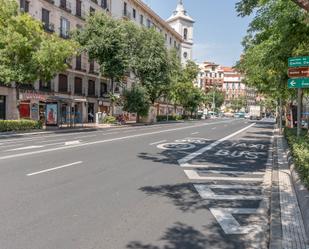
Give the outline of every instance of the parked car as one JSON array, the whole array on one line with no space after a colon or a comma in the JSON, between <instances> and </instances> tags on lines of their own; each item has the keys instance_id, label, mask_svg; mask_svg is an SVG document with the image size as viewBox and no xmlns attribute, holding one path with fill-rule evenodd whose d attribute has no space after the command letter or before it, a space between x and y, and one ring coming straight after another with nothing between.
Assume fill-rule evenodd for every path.
<instances>
[{"instance_id":1,"label":"parked car","mask_svg":"<svg viewBox=\"0 0 309 249\"><path fill-rule=\"evenodd\" d=\"M250 119L250 113L245 113L244 118L246 119Z\"/></svg>"},{"instance_id":2,"label":"parked car","mask_svg":"<svg viewBox=\"0 0 309 249\"><path fill-rule=\"evenodd\" d=\"M245 113L243 112L237 112L239 113L235 113L234 116L236 118L245 118Z\"/></svg>"}]
</instances>

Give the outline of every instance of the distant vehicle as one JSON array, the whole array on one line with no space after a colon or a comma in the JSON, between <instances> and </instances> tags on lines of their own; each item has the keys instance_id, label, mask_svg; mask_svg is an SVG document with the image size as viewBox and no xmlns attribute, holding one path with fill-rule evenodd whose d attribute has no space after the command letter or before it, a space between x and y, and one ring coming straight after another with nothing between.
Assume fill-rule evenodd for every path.
<instances>
[{"instance_id":1,"label":"distant vehicle","mask_svg":"<svg viewBox=\"0 0 309 249\"><path fill-rule=\"evenodd\" d=\"M251 105L250 107L249 105L249 109L250 119L253 120L260 120L261 118L261 106L255 105Z\"/></svg>"},{"instance_id":2,"label":"distant vehicle","mask_svg":"<svg viewBox=\"0 0 309 249\"><path fill-rule=\"evenodd\" d=\"M250 119L250 113L245 113L244 119L245 118L246 119Z\"/></svg>"},{"instance_id":3,"label":"distant vehicle","mask_svg":"<svg viewBox=\"0 0 309 249\"><path fill-rule=\"evenodd\" d=\"M245 118L245 113L243 112L237 112L239 113L235 113L234 116L236 118Z\"/></svg>"},{"instance_id":4,"label":"distant vehicle","mask_svg":"<svg viewBox=\"0 0 309 249\"><path fill-rule=\"evenodd\" d=\"M224 113L224 117L234 117L234 114L229 112L225 112L227 113Z\"/></svg>"}]
</instances>

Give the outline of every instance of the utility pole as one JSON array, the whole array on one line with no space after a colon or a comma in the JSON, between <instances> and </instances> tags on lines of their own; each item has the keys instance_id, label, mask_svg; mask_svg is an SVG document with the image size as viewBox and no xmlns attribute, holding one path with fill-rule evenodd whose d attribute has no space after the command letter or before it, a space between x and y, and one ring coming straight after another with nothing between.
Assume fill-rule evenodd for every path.
<instances>
[{"instance_id":1,"label":"utility pole","mask_svg":"<svg viewBox=\"0 0 309 249\"><path fill-rule=\"evenodd\" d=\"M301 111L302 107L302 90L303 89L299 88L297 90L298 95L298 99L297 114L297 137L300 137L301 133L302 122L301 117L302 109Z\"/></svg>"},{"instance_id":2,"label":"utility pole","mask_svg":"<svg viewBox=\"0 0 309 249\"><path fill-rule=\"evenodd\" d=\"M214 118L215 108L215 90L214 88L213 95L213 101L212 105L213 109L213 116Z\"/></svg>"}]
</instances>

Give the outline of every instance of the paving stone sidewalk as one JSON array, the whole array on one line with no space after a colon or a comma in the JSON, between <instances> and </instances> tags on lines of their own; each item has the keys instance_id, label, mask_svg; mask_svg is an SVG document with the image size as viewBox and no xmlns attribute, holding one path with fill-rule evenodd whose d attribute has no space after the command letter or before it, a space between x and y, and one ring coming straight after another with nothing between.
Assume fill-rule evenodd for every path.
<instances>
[{"instance_id":1,"label":"paving stone sidewalk","mask_svg":"<svg viewBox=\"0 0 309 249\"><path fill-rule=\"evenodd\" d=\"M291 178L291 171L290 171L286 153L283 148L283 137L279 135L277 139L278 144L277 151L278 155L279 175L279 186L280 200L281 216L282 238L282 249L309 249L309 243L308 236L305 231L302 215L299 207L297 198Z\"/></svg>"}]
</instances>

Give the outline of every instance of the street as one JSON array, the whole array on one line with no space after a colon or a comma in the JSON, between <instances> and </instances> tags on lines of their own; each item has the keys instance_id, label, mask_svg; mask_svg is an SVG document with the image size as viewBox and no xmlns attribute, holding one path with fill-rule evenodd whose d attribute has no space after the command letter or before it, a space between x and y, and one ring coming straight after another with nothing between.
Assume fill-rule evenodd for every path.
<instances>
[{"instance_id":1,"label":"street","mask_svg":"<svg viewBox=\"0 0 309 249\"><path fill-rule=\"evenodd\" d=\"M253 248L266 249L269 241L269 205L271 181L273 124L259 121L255 123L244 119L212 119L210 120L148 126L113 128L91 131L66 133L44 134L29 136L6 137L0 139L0 214L1 220L0 233L1 249L120 249L124 248L137 249L248 249Z\"/></svg>"}]
</instances>

